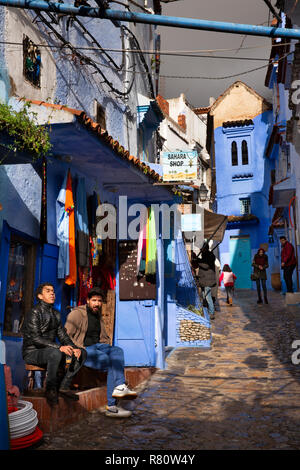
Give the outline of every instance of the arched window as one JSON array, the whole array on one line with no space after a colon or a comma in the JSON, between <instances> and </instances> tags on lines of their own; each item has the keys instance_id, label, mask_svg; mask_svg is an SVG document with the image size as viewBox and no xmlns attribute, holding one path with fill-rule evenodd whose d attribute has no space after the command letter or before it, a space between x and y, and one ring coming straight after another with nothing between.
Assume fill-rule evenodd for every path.
<instances>
[{"instance_id":1,"label":"arched window","mask_svg":"<svg viewBox=\"0 0 300 470\"><path fill-rule=\"evenodd\" d=\"M248 165L249 161L248 156L248 147L247 142L248 141L244 140L242 142L242 165Z\"/></svg>"},{"instance_id":2,"label":"arched window","mask_svg":"<svg viewBox=\"0 0 300 470\"><path fill-rule=\"evenodd\" d=\"M232 166L237 166L238 164L238 160L237 145L236 141L233 141L231 145L231 150L232 162Z\"/></svg>"}]
</instances>

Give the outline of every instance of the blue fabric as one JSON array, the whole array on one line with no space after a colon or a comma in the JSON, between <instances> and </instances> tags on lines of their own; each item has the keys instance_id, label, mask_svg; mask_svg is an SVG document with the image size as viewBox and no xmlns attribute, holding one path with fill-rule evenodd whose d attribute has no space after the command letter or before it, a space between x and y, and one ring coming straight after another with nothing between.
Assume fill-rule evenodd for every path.
<instances>
[{"instance_id":1,"label":"blue fabric","mask_svg":"<svg viewBox=\"0 0 300 470\"><path fill-rule=\"evenodd\" d=\"M212 315L214 314L214 305L212 297L212 288L210 287L204 287L204 289L202 291L202 295L206 300L207 301L209 314Z\"/></svg>"},{"instance_id":2,"label":"blue fabric","mask_svg":"<svg viewBox=\"0 0 300 470\"><path fill-rule=\"evenodd\" d=\"M69 218L68 214L65 210L66 191L68 171L66 174L61 188L56 201L56 209L57 231L57 236L59 249L58 264L58 272L57 277L60 279L64 278L69 275Z\"/></svg>"},{"instance_id":3,"label":"blue fabric","mask_svg":"<svg viewBox=\"0 0 300 470\"><path fill-rule=\"evenodd\" d=\"M116 404L116 399L112 398L112 393L115 387L125 383L124 368L124 354L122 349L116 346L111 346L108 344L102 343L99 343L86 347L87 357L84 366L99 370L107 370L107 400L108 406L112 406Z\"/></svg>"},{"instance_id":4,"label":"blue fabric","mask_svg":"<svg viewBox=\"0 0 300 470\"><path fill-rule=\"evenodd\" d=\"M76 209L75 214L76 218L77 230L78 230L88 235L89 234L88 225L87 200L86 199L85 178L81 176L78 180L76 195Z\"/></svg>"},{"instance_id":5,"label":"blue fabric","mask_svg":"<svg viewBox=\"0 0 300 470\"><path fill-rule=\"evenodd\" d=\"M89 236L88 221L87 202L85 184L85 180L82 176L78 180L76 192L75 217L76 230L78 262L78 266L85 267L89 267L89 257L90 253L89 246Z\"/></svg>"}]
</instances>

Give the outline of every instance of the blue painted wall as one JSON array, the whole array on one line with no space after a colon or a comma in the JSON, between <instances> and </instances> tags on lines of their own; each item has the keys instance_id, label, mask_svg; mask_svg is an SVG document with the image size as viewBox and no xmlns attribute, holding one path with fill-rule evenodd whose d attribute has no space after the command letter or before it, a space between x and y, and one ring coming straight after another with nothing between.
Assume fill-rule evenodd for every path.
<instances>
[{"instance_id":1,"label":"blue painted wall","mask_svg":"<svg viewBox=\"0 0 300 470\"><path fill-rule=\"evenodd\" d=\"M227 263L230 264L230 237L249 235L251 247L251 260L257 251L261 243L269 243L268 231L274 210L268 203L269 191L271 180L271 171L274 167L273 161L265 157L265 151L271 129L272 111L267 111L253 118L253 125L228 128L219 127L214 130L215 143L216 178L217 190L217 212L227 215L241 215L240 206L240 198L251 198L251 213L258 217L260 223L248 222L229 224L219 249L221 266ZM249 165L242 165L241 151L239 145L242 140L246 140L248 144ZM238 142L239 149L237 166L232 166L231 151L231 143L234 140ZM273 266L273 249L271 246L268 253L270 265ZM268 289L271 285L271 267L268 271Z\"/></svg>"}]
</instances>

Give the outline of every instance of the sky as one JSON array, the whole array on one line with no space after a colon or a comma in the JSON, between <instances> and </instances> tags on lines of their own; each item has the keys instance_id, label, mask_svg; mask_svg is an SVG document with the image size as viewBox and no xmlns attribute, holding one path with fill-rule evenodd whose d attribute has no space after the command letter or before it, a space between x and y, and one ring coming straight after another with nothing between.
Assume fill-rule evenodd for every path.
<instances>
[{"instance_id":1,"label":"sky","mask_svg":"<svg viewBox=\"0 0 300 470\"><path fill-rule=\"evenodd\" d=\"M208 77L208 79L185 79L161 78L159 93L166 98L174 98L184 93L189 103L195 107L208 106L210 97L216 98L226 90L234 81L241 80L267 99L271 100L271 91L264 84L271 45L271 37L247 36L237 34L202 31L160 26L158 29L161 35L161 51L189 51L213 49L232 49L234 50L209 53L210 57L219 56L227 56L232 57L236 59L201 58L161 56L161 75ZM268 26L268 22L274 18L263 0L179 0L166 4L162 3L162 15L237 23ZM263 66L261 70L227 79L220 79L229 75L238 74ZM267 60L249 60L254 58ZM272 0L274 6L276 1Z\"/></svg>"}]
</instances>

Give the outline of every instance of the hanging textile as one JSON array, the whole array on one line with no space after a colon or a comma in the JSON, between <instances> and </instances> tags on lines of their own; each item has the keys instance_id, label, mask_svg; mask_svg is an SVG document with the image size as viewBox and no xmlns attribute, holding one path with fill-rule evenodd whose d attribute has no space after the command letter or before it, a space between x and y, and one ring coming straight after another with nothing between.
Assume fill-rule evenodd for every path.
<instances>
[{"instance_id":1,"label":"hanging textile","mask_svg":"<svg viewBox=\"0 0 300 470\"><path fill-rule=\"evenodd\" d=\"M43 156L42 161L42 192L41 197L42 195L41 204L40 229L40 240L42 244L48 243L47 242L47 160L45 156Z\"/></svg>"},{"instance_id":2,"label":"hanging textile","mask_svg":"<svg viewBox=\"0 0 300 470\"><path fill-rule=\"evenodd\" d=\"M78 181L76 192L76 212L75 210L76 217L75 221L76 221L77 250L77 255L78 266L83 267L89 267L89 256L90 252L89 245L88 215L87 210L87 205L85 184L85 180L82 176Z\"/></svg>"},{"instance_id":3,"label":"hanging textile","mask_svg":"<svg viewBox=\"0 0 300 470\"><path fill-rule=\"evenodd\" d=\"M148 212L146 207L144 207L142 211L140 213L140 230L138 242L137 264L137 276L141 270L145 271L145 267L142 263L143 258L145 261L145 254L146 240L147 220ZM143 252L144 254L144 259L143 256Z\"/></svg>"},{"instance_id":4,"label":"hanging textile","mask_svg":"<svg viewBox=\"0 0 300 470\"><path fill-rule=\"evenodd\" d=\"M77 304L82 305L86 304L87 299L87 295L89 291L93 286L93 281L91 267L85 268L87 267L79 267L78 270L78 300Z\"/></svg>"},{"instance_id":5,"label":"hanging textile","mask_svg":"<svg viewBox=\"0 0 300 470\"><path fill-rule=\"evenodd\" d=\"M64 179L63 183L57 198L56 203L56 209L57 231L57 242L59 247L58 266L58 273L57 275L58 279L63 279L69 275L69 218L68 214L65 209L66 195L67 181L68 173L66 173Z\"/></svg>"},{"instance_id":6,"label":"hanging textile","mask_svg":"<svg viewBox=\"0 0 300 470\"><path fill-rule=\"evenodd\" d=\"M65 210L68 214L69 220L69 275L66 277L65 282L68 285L75 285L77 278L76 256L75 239L75 223L74 206L74 202L72 188L72 180L70 170L68 173L66 191Z\"/></svg>"},{"instance_id":7,"label":"hanging textile","mask_svg":"<svg viewBox=\"0 0 300 470\"><path fill-rule=\"evenodd\" d=\"M90 241L90 247L92 255L92 262L93 266L97 266L99 262L99 257L102 252L102 241L100 237L96 235L96 230L97 222L96 215L97 207L101 204L100 199L96 192L92 192L94 193L88 199L88 219L89 223Z\"/></svg>"},{"instance_id":8,"label":"hanging textile","mask_svg":"<svg viewBox=\"0 0 300 470\"><path fill-rule=\"evenodd\" d=\"M146 275L151 275L156 273L157 246L156 241L156 231L155 218L155 214L154 210L150 208L149 213L147 225L147 233L146 256L146 264L145 271Z\"/></svg>"}]
</instances>

